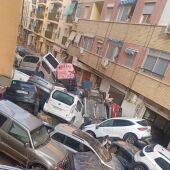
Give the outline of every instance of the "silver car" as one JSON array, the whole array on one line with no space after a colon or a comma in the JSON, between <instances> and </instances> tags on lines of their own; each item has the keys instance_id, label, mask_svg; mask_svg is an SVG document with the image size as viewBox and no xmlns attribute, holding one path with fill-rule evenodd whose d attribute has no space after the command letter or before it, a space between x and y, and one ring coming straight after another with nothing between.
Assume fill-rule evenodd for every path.
<instances>
[{"instance_id":1,"label":"silver car","mask_svg":"<svg viewBox=\"0 0 170 170\"><path fill-rule=\"evenodd\" d=\"M50 170L58 170L59 168L72 170L70 164L69 153L57 142L51 139L48 133L46 128L39 119L35 117L28 112L11 102L7 100L1 100L0 103L0 151L14 159L24 166L29 169Z\"/></svg>"}]
</instances>

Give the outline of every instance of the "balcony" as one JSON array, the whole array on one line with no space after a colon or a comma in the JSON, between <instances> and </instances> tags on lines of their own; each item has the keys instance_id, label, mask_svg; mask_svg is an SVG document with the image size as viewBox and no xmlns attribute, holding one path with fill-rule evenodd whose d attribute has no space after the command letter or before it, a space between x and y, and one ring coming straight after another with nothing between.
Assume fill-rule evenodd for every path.
<instances>
[{"instance_id":1,"label":"balcony","mask_svg":"<svg viewBox=\"0 0 170 170\"><path fill-rule=\"evenodd\" d=\"M105 68L102 67L101 62L102 58L96 55L86 51L85 50L83 54L80 54L80 50L79 47L76 47L72 45L70 45L68 49L68 53L72 56L77 56L81 62L82 62L91 67L97 71L101 74L112 79L121 84L127 87L153 101L170 110L170 104L169 100L170 96L170 85L167 84L162 81L156 79L147 75L142 72L137 72L124 66L118 64L113 62L109 62L108 66Z\"/></svg>"},{"instance_id":2,"label":"balcony","mask_svg":"<svg viewBox=\"0 0 170 170\"><path fill-rule=\"evenodd\" d=\"M42 29L40 28L34 28L34 31L39 34L41 34Z\"/></svg>"},{"instance_id":3,"label":"balcony","mask_svg":"<svg viewBox=\"0 0 170 170\"><path fill-rule=\"evenodd\" d=\"M52 31L46 30L45 33L45 37L49 39L52 39Z\"/></svg>"},{"instance_id":4,"label":"balcony","mask_svg":"<svg viewBox=\"0 0 170 170\"><path fill-rule=\"evenodd\" d=\"M48 14L48 19L54 21L59 22L59 17L61 16L57 15L57 13L52 12Z\"/></svg>"},{"instance_id":5,"label":"balcony","mask_svg":"<svg viewBox=\"0 0 170 170\"><path fill-rule=\"evenodd\" d=\"M37 13L36 17L40 19L44 19L44 13L42 11L41 13Z\"/></svg>"}]
</instances>

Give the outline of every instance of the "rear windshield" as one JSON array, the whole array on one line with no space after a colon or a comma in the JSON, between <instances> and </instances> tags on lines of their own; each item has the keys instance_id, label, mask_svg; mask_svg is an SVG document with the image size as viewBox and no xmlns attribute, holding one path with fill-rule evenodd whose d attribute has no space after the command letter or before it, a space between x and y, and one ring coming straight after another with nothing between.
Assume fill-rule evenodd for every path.
<instances>
[{"instance_id":1,"label":"rear windshield","mask_svg":"<svg viewBox=\"0 0 170 170\"><path fill-rule=\"evenodd\" d=\"M56 68L58 64L58 63L55 59L51 54L50 54L46 56L46 60L54 67L52 68Z\"/></svg>"},{"instance_id":2,"label":"rear windshield","mask_svg":"<svg viewBox=\"0 0 170 170\"><path fill-rule=\"evenodd\" d=\"M39 61L39 57L33 56L25 56L23 60L25 62L37 63Z\"/></svg>"},{"instance_id":3,"label":"rear windshield","mask_svg":"<svg viewBox=\"0 0 170 170\"><path fill-rule=\"evenodd\" d=\"M142 126L150 126L148 121L146 120L140 120L142 121L138 121L136 122Z\"/></svg>"},{"instance_id":4,"label":"rear windshield","mask_svg":"<svg viewBox=\"0 0 170 170\"><path fill-rule=\"evenodd\" d=\"M70 95L64 92L62 92L57 90L53 93L52 98L61 102L68 105L72 105L74 102L74 97L73 97Z\"/></svg>"}]
</instances>

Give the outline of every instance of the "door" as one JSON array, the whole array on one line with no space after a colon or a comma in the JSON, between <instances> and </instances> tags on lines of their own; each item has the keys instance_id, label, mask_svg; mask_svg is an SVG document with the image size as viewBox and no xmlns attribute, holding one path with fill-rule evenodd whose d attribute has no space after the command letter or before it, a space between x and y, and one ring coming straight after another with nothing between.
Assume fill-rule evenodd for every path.
<instances>
[{"instance_id":1,"label":"door","mask_svg":"<svg viewBox=\"0 0 170 170\"><path fill-rule=\"evenodd\" d=\"M107 120L103 122L96 127L96 132L95 130L96 134L96 137L103 137L107 135L110 137L114 137L114 130L113 126L114 120L112 119L108 119L110 120Z\"/></svg>"},{"instance_id":2,"label":"door","mask_svg":"<svg viewBox=\"0 0 170 170\"><path fill-rule=\"evenodd\" d=\"M27 159L27 150L25 146L26 143L30 143L29 135L28 135L27 131L17 124L13 122L14 123L12 123L7 135L6 136L6 143L8 147L9 149L10 147L11 152L9 154L23 164L26 165Z\"/></svg>"}]
</instances>

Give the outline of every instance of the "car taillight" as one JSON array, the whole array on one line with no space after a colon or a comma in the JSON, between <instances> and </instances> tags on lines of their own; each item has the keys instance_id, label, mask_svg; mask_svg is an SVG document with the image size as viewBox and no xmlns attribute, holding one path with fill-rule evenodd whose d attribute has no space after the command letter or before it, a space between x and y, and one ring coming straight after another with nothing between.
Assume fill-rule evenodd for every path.
<instances>
[{"instance_id":1,"label":"car taillight","mask_svg":"<svg viewBox=\"0 0 170 170\"><path fill-rule=\"evenodd\" d=\"M143 131L147 130L147 128L138 128L138 130Z\"/></svg>"}]
</instances>

